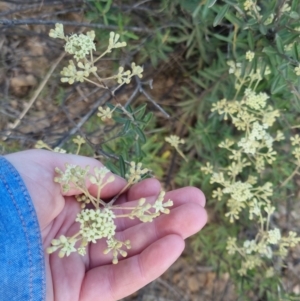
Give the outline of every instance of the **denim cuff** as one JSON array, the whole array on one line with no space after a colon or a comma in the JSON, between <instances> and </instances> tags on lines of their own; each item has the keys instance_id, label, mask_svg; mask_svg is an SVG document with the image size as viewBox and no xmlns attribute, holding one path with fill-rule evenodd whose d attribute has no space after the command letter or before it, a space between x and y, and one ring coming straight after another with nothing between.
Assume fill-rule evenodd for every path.
<instances>
[{"instance_id":1,"label":"denim cuff","mask_svg":"<svg viewBox=\"0 0 300 301\"><path fill-rule=\"evenodd\" d=\"M5 158L0 156L0 247L0 300L11 301L41 301L45 300L46 291L44 254L41 235L38 221L34 207L31 198L23 181L17 171Z\"/></svg>"}]
</instances>

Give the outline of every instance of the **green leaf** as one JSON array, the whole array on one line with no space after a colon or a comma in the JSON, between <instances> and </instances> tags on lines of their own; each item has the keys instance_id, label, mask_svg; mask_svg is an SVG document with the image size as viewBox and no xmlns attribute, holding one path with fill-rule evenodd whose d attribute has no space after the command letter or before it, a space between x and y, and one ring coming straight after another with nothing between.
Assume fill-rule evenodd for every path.
<instances>
[{"instance_id":1,"label":"green leaf","mask_svg":"<svg viewBox=\"0 0 300 301\"><path fill-rule=\"evenodd\" d=\"M123 158L121 154L119 157L119 159L120 173L121 177L125 178L126 170L125 163Z\"/></svg>"},{"instance_id":2,"label":"green leaf","mask_svg":"<svg viewBox=\"0 0 300 301\"><path fill-rule=\"evenodd\" d=\"M124 26L123 22L124 24L123 15L119 13L118 15L117 22L118 25L120 29L119 28L120 32L123 32L123 26Z\"/></svg>"},{"instance_id":3,"label":"green leaf","mask_svg":"<svg viewBox=\"0 0 300 301\"><path fill-rule=\"evenodd\" d=\"M95 5L97 9L99 12L103 12L103 10L102 6L99 2L95 2Z\"/></svg>"},{"instance_id":4,"label":"green leaf","mask_svg":"<svg viewBox=\"0 0 300 301\"><path fill-rule=\"evenodd\" d=\"M106 104L107 108L108 107L112 110L114 110L115 109L115 112L122 113L122 110L119 108L116 108L116 110L114 105L108 102Z\"/></svg>"},{"instance_id":5,"label":"green leaf","mask_svg":"<svg viewBox=\"0 0 300 301\"><path fill-rule=\"evenodd\" d=\"M146 137L143 132L139 127L136 127L135 130L141 141L144 143L146 142Z\"/></svg>"},{"instance_id":6,"label":"green leaf","mask_svg":"<svg viewBox=\"0 0 300 301\"><path fill-rule=\"evenodd\" d=\"M191 76L190 78L198 85L204 89L207 89L208 88L207 84L204 83L203 80L202 80L197 76ZM201 75L205 77L206 77L206 76L205 72L204 74Z\"/></svg>"},{"instance_id":7,"label":"green leaf","mask_svg":"<svg viewBox=\"0 0 300 301\"><path fill-rule=\"evenodd\" d=\"M259 29L262 34L265 35L267 34L267 29L265 25L261 23L260 25L259 23Z\"/></svg>"},{"instance_id":8,"label":"green leaf","mask_svg":"<svg viewBox=\"0 0 300 301\"><path fill-rule=\"evenodd\" d=\"M139 36L135 35L133 32L125 31L124 33L124 37L125 36L132 39L137 40L139 39Z\"/></svg>"},{"instance_id":9,"label":"green leaf","mask_svg":"<svg viewBox=\"0 0 300 301\"><path fill-rule=\"evenodd\" d=\"M299 58L298 45L299 44L295 42L293 45L292 49L292 53L295 60L296 59L298 62Z\"/></svg>"},{"instance_id":10,"label":"green leaf","mask_svg":"<svg viewBox=\"0 0 300 301\"><path fill-rule=\"evenodd\" d=\"M118 123L122 123L122 124L127 122L129 120L127 118L117 117L113 117L113 121L114 120Z\"/></svg>"},{"instance_id":11,"label":"green leaf","mask_svg":"<svg viewBox=\"0 0 300 301\"><path fill-rule=\"evenodd\" d=\"M135 115L136 113L136 119L139 120L144 116L146 110L147 104L145 104L137 108L134 112Z\"/></svg>"},{"instance_id":12,"label":"green leaf","mask_svg":"<svg viewBox=\"0 0 300 301\"><path fill-rule=\"evenodd\" d=\"M278 53L275 48L271 46L266 46L268 47L264 47L262 51L263 52L269 55L271 55L278 54Z\"/></svg>"},{"instance_id":13,"label":"green leaf","mask_svg":"<svg viewBox=\"0 0 300 301\"><path fill-rule=\"evenodd\" d=\"M137 157L141 157L142 152L141 149L140 143L137 141L136 140L135 146L135 150Z\"/></svg>"},{"instance_id":14,"label":"green leaf","mask_svg":"<svg viewBox=\"0 0 300 301\"><path fill-rule=\"evenodd\" d=\"M193 30L189 37L189 38L186 44L188 48L189 47L190 47L193 41L194 43L195 39L196 30Z\"/></svg>"},{"instance_id":15,"label":"green leaf","mask_svg":"<svg viewBox=\"0 0 300 301\"><path fill-rule=\"evenodd\" d=\"M217 0L208 0L207 4L208 3L207 5L209 9L210 8L214 6Z\"/></svg>"},{"instance_id":16,"label":"green leaf","mask_svg":"<svg viewBox=\"0 0 300 301\"><path fill-rule=\"evenodd\" d=\"M143 120L146 124L149 123L153 116L153 113L152 112L148 112L144 117Z\"/></svg>"},{"instance_id":17,"label":"green leaf","mask_svg":"<svg viewBox=\"0 0 300 301\"><path fill-rule=\"evenodd\" d=\"M126 109L128 112L132 114L133 112L132 108L130 107L132 106L127 106Z\"/></svg>"},{"instance_id":18,"label":"green leaf","mask_svg":"<svg viewBox=\"0 0 300 301\"><path fill-rule=\"evenodd\" d=\"M271 93L273 94L277 94L282 91L286 86L286 82L282 83L282 78L280 74L278 74L274 79L271 86Z\"/></svg>"},{"instance_id":19,"label":"green leaf","mask_svg":"<svg viewBox=\"0 0 300 301\"><path fill-rule=\"evenodd\" d=\"M215 18L213 22L213 26L215 27L220 24L228 10L230 6L229 5L229 4L225 5L224 5L219 12Z\"/></svg>"},{"instance_id":20,"label":"green leaf","mask_svg":"<svg viewBox=\"0 0 300 301\"><path fill-rule=\"evenodd\" d=\"M103 13L107 13L109 10L111 6L112 2L112 0L107 0L107 2L103 10Z\"/></svg>"},{"instance_id":21,"label":"green leaf","mask_svg":"<svg viewBox=\"0 0 300 301\"><path fill-rule=\"evenodd\" d=\"M131 124L131 121L129 120L127 120L124 125L122 132L122 133L126 134L124 133L127 133Z\"/></svg>"},{"instance_id":22,"label":"green leaf","mask_svg":"<svg viewBox=\"0 0 300 301\"><path fill-rule=\"evenodd\" d=\"M296 20L300 18L300 16L296 11L292 11L289 16L291 17L289 18L295 19L296 19Z\"/></svg>"},{"instance_id":23,"label":"green leaf","mask_svg":"<svg viewBox=\"0 0 300 301\"><path fill-rule=\"evenodd\" d=\"M261 77L265 77L264 76L266 69L267 65L265 61L262 61L260 64L260 73Z\"/></svg>"},{"instance_id":24,"label":"green leaf","mask_svg":"<svg viewBox=\"0 0 300 301\"><path fill-rule=\"evenodd\" d=\"M108 26L109 23L106 15L107 14L103 14L103 20L105 25Z\"/></svg>"},{"instance_id":25,"label":"green leaf","mask_svg":"<svg viewBox=\"0 0 300 301\"><path fill-rule=\"evenodd\" d=\"M237 18L235 14L229 11L228 12L225 17L226 17L226 19L234 25L237 25L242 28L244 24L244 22L240 19L238 17Z\"/></svg>"},{"instance_id":26,"label":"green leaf","mask_svg":"<svg viewBox=\"0 0 300 301\"><path fill-rule=\"evenodd\" d=\"M284 62L284 63L278 66L278 70L284 71L288 69L286 68L291 64L288 62Z\"/></svg>"},{"instance_id":27,"label":"green leaf","mask_svg":"<svg viewBox=\"0 0 300 301\"><path fill-rule=\"evenodd\" d=\"M249 46L250 48L250 50L254 50L254 41L253 34L251 30L248 30L248 38L247 36Z\"/></svg>"},{"instance_id":28,"label":"green leaf","mask_svg":"<svg viewBox=\"0 0 300 301\"><path fill-rule=\"evenodd\" d=\"M299 9L299 0L293 0L291 6L291 10L293 11L297 11L295 10Z\"/></svg>"},{"instance_id":29,"label":"green leaf","mask_svg":"<svg viewBox=\"0 0 300 301\"><path fill-rule=\"evenodd\" d=\"M192 17L195 18L196 18L201 8L202 4L200 2L199 4L192 14Z\"/></svg>"},{"instance_id":30,"label":"green leaf","mask_svg":"<svg viewBox=\"0 0 300 301\"><path fill-rule=\"evenodd\" d=\"M276 36L275 40L277 48L279 52L280 53L284 53L284 47L283 42L281 38L277 33Z\"/></svg>"},{"instance_id":31,"label":"green leaf","mask_svg":"<svg viewBox=\"0 0 300 301\"><path fill-rule=\"evenodd\" d=\"M120 171L119 170L116 166L117 165L114 165L111 161L107 161L105 164L107 168L113 172L115 174L120 175Z\"/></svg>"},{"instance_id":32,"label":"green leaf","mask_svg":"<svg viewBox=\"0 0 300 301\"><path fill-rule=\"evenodd\" d=\"M232 41L230 37L228 37L218 34L214 34L214 38L215 37L220 40L227 42L230 44L232 44Z\"/></svg>"},{"instance_id":33,"label":"green leaf","mask_svg":"<svg viewBox=\"0 0 300 301\"><path fill-rule=\"evenodd\" d=\"M179 18L179 21L183 23L184 27L186 27L192 29L193 28L193 24L189 22L184 18Z\"/></svg>"}]
</instances>

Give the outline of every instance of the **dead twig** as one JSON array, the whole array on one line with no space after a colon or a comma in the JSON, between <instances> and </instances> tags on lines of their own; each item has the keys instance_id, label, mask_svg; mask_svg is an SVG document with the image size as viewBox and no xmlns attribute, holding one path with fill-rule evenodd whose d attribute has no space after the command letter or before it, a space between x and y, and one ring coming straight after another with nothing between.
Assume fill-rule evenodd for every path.
<instances>
[{"instance_id":1,"label":"dead twig","mask_svg":"<svg viewBox=\"0 0 300 301\"><path fill-rule=\"evenodd\" d=\"M135 77L136 81L138 85L139 91L141 93L159 110L165 117L169 119L170 117L170 116L155 100L146 92L142 86L142 82L140 80L136 75ZM151 88L152 81L151 81L148 83Z\"/></svg>"},{"instance_id":2,"label":"dead twig","mask_svg":"<svg viewBox=\"0 0 300 301\"><path fill-rule=\"evenodd\" d=\"M88 113L83 116L78 123L76 123L74 127L59 141L58 140L57 146L60 147L67 141L68 141L69 137L73 135L78 132L78 131L93 114L97 111L98 107L108 101L112 98L111 93L110 91L107 91L96 101L88 112ZM74 121L70 118L69 117L67 113L65 112L69 120L73 122Z\"/></svg>"},{"instance_id":3,"label":"dead twig","mask_svg":"<svg viewBox=\"0 0 300 301\"><path fill-rule=\"evenodd\" d=\"M3 138L4 142L10 135L12 130L15 129L20 123L24 117L30 109L36 100L48 81L55 69L66 54L64 53L63 52L60 56L54 63L46 75L43 81L42 81L23 111L20 115L19 117L13 124L10 128L11 130L9 130L6 135L7 136Z\"/></svg>"},{"instance_id":4,"label":"dead twig","mask_svg":"<svg viewBox=\"0 0 300 301\"><path fill-rule=\"evenodd\" d=\"M37 3L35 4L25 4L20 7L18 5L16 8L4 11L0 13L0 17L5 17L3 16L11 15L17 13L29 11L31 12L36 10L40 10L41 3ZM68 4L74 5L75 4L71 1L67 2L57 1L53 1L49 3L43 3L43 6L62 6L62 5L66 6Z\"/></svg>"},{"instance_id":5,"label":"dead twig","mask_svg":"<svg viewBox=\"0 0 300 301\"><path fill-rule=\"evenodd\" d=\"M49 25L53 26L54 24L59 23L64 25L71 26L85 27L101 29L118 30L119 28L118 26L114 25L106 25L97 23L77 22L73 21L51 20L29 19L20 20L16 20L4 19L5 20L0 20L0 24L7 27L22 25ZM124 30L129 30L134 32L145 33L153 33L154 31L150 29L146 28L135 27L129 26L124 26Z\"/></svg>"}]
</instances>

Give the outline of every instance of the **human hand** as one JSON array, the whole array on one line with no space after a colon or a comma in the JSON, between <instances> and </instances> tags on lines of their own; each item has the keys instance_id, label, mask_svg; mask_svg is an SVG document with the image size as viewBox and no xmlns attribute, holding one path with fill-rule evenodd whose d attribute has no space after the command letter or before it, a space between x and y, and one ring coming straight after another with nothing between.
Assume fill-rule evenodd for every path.
<instances>
[{"instance_id":1,"label":"human hand","mask_svg":"<svg viewBox=\"0 0 300 301\"><path fill-rule=\"evenodd\" d=\"M205 198L202 192L196 188L186 187L165 193L167 199L172 199L174 204L169 215L160 215L150 223L143 223L138 220L122 219L117 219L117 237L124 241L130 239L132 247L128 252L128 256L116 265L111 264L111 256L102 254L106 244L103 240L90 244L86 255L82 256L77 253L72 253L69 257L59 258L56 252L50 255L45 252L46 275L46 301L94 301L99 300L108 301L121 299L141 288L161 275L180 255L184 248L184 239L197 232L206 224L207 216L204 208ZM79 191L71 190L67 193L62 193L59 185L53 181L55 174L55 166L63 170L65 163L75 164L81 166L102 167L101 163L94 159L75 155L54 153L42 150L30 150L5 156L7 160L11 162L18 171L23 179L31 196L38 217L44 249L50 246L52 240L62 235L71 236L78 231L79 226L75 219L81 208L74 196ZM130 202L134 205L139 198L144 197L150 202L155 200L161 189L159 181L153 179L147 179L133 186L119 198L118 203ZM114 182L107 184L102 191L101 198L106 199L113 198L126 184L126 180L116 176ZM96 186L89 183L89 190L92 195L96 195Z\"/></svg>"}]
</instances>

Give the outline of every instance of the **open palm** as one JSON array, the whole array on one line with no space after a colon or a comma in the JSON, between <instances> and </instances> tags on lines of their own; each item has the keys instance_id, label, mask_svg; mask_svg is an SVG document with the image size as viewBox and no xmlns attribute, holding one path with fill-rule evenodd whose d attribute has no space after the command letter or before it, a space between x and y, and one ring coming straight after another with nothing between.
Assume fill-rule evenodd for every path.
<instances>
[{"instance_id":1,"label":"open palm","mask_svg":"<svg viewBox=\"0 0 300 301\"><path fill-rule=\"evenodd\" d=\"M112 257L103 254L106 244L103 240L90 244L85 257L73 252L69 257L59 258L57 253L49 255L45 252L47 301L107 301L120 299L132 293L161 275L180 255L184 248L184 239L197 232L205 225L207 218L204 208L205 200L203 193L196 188L190 187L180 189L168 192L165 197L174 201L170 214L160 216L150 223L143 223L138 220L118 219L116 237L123 241L130 239L132 247L128 252L128 256L116 265L111 264ZM40 150L30 150L9 155L5 158L12 163L21 175L28 189L37 213L43 241L44 249L50 246L51 240L62 235L71 236L79 231L79 225L74 221L81 208L74 196L78 192L74 190L62 195L60 186L53 181L55 167L63 169L66 162L84 167L88 165L92 167L100 167L101 163L94 159L75 155L61 154ZM144 197L150 202L155 200L161 188L159 182L154 179L147 179L135 185L119 198L118 203L132 202L133 205L139 198ZM108 199L116 195L126 184L124 179L116 177L115 181L105 186L101 195L101 199ZM96 187L90 183L89 190L91 194L96 194Z\"/></svg>"}]
</instances>

